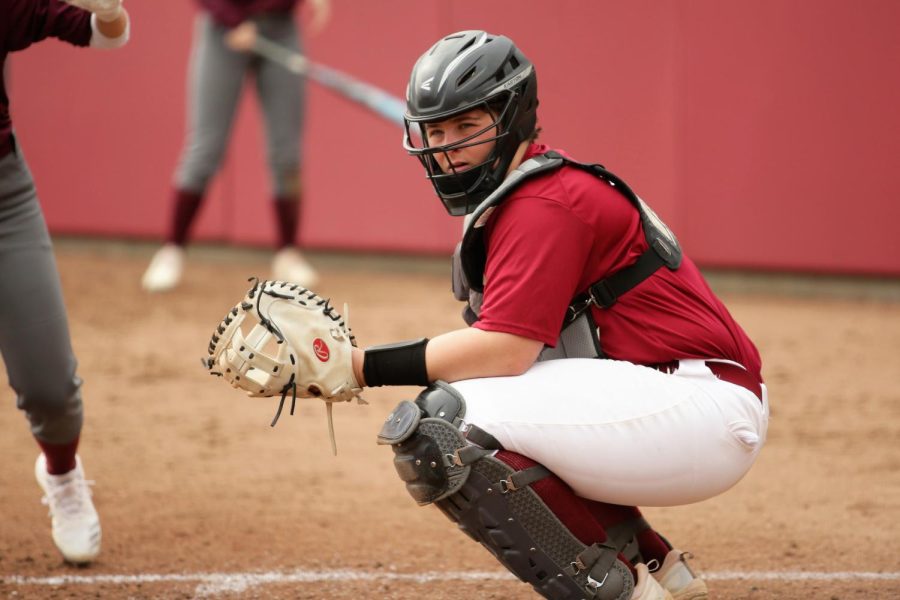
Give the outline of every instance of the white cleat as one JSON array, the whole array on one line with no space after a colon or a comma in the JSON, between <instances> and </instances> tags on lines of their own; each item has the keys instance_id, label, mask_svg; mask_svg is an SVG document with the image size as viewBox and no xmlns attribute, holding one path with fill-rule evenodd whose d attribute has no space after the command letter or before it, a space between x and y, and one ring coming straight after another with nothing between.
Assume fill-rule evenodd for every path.
<instances>
[{"instance_id":1,"label":"white cleat","mask_svg":"<svg viewBox=\"0 0 900 600\"><path fill-rule=\"evenodd\" d=\"M673 600L672 595L664 588L660 584L650 573L646 564L640 563L634 566L637 573L637 581L632 595L630 600Z\"/></svg>"},{"instance_id":2,"label":"white cleat","mask_svg":"<svg viewBox=\"0 0 900 600\"><path fill-rule=\"evenodd\" d=\"M319 279L318 275L314 269L297 249L288 247L280 250L275 254L272 264L272 273L275 280L294 283L306 288L310 288L316 285Z\"/></svg>"},{"instance_id":3,"label":"white cleat","mask_svg":"<svg viewBox=\"0 0 900 600\"><path fill-rule=\"evenodd\" d=\"M686 562L686 558L689 554L673 549L667 554L661 567L653 575L665 589L671 592L674 600L708 600L708 589L704 580L697 577Z\"/></svg>"},{"instance_id":4,"label":"white cleat","mask_svg":"<svg viewBox=\"0 0 900 600\"><path fill-rule=\"evenodd\" d=\"M184 248L174 244L166 244L156 252L142 278L142 287L149 292L161 292L170 290L177 286L181 278L184 266Z\"/></svg>"},{"instance_id":5,"label":"white cleat","mask_svg":"<svg viewBox=\"0 0 900 600\"><path fill-rule=\"evenodd\" d=\"M42 502L48 506L52 522L52 535L54 542L66 560L76 564L85 564L96 558L100 551L101 533L99 518L92 501L89 486L90 482L86 481L80 458L76 457L76 468L64 475L52 475L47 472L46 459L42 453L35 463L35 476L45 495Z\"/></svg>"}]
</instances>

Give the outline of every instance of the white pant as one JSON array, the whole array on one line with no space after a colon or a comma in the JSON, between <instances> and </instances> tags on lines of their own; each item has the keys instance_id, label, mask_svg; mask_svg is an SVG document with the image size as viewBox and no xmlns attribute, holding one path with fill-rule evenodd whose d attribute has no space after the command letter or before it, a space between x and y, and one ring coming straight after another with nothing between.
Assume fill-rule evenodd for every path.
<instances>
[{"instance_id":1,"label":"white pant","mask_svg":"<svg viewBox=\"0 0 900 600\"><path fill-rule=\"evenodd\" d=\"M465 380L452 384L466 401L465 423L476 424L496 437L507 450L520 453L546 466L583 497L608 503L633 506L670 506L687 504L714 497L736 484L751 467L766 438L769 411L765 385L762 403L750 390L717 379L701 360L683 360L673 375L623 361L588 359L564 359L537 363L522 376Z\"/></svg>"}]
</instances>

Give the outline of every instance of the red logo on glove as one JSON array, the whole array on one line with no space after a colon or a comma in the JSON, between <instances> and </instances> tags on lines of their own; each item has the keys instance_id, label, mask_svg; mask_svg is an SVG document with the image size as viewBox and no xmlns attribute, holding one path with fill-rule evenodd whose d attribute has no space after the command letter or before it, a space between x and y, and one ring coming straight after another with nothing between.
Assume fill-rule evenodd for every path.
<instances>
[{"instance_id":1,"label":"red logo on glove","mask_svg":"<svg viewBox=\"0 0 900 600\"><path fill-rule=\"evenodd\" d=\"M320 361L325 362L329 360L330 356L330 352L328 347L326 343L320 338L316 338L313 342L313 349L316 356Z\"/></svg>"}]
</instances>

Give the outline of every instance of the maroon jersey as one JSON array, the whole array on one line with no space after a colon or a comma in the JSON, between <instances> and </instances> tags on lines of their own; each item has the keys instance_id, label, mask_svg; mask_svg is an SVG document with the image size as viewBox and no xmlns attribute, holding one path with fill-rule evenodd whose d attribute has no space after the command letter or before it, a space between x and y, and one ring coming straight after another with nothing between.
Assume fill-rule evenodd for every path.
<instances>
[{"instance_id":1,"label":"maroon jersey","mask_svg":"<svg viewBox=\"0 0 900 600\"><path fill-rule=\"evenodd\" d=\"M510 193L492 215L484 230L487 259L484 275L484 298L476 328L511 333L555 346L569 302L595 282L634 262L647 248L638 211L624 196L592 175L577 168L565 166L547 175L530 179ZM759 352L709 287L693 262L685 256L681 266L675 272L664 267L621 297L611 309L592 308L599 328L602 348L607 357L646 365L688 358L716 358L736 361L757 375L761 368ZM551 150L546 145L531 145L524 159Z\"/></svg>"},{"instance_id":2,"label":"maroon jersey","mask_svg":"<svg viewBox=\"0 0 900 600\"><path fill-rule=\"evenodd\" d=\"M49 37L54 37L78 46L88 46L91 36L90 13L57 0L0 0L0 73L3 73L6 59L8 53L24 49L34 43ZM0 76L0 159L12 150L12 125L5 83Z\"/></svg>"},{"instance_id":3,"label":"maroon jersey","mask_svg":"<svg viewBox=\"0 0 900 600\"><path fill-rule=\"evenodd\" d=\"M208 12L215 21L227 27L232 28L251 17L263 13L290 13L301 0L195 0L199 6Z\"/></svg>"}]
</instances>

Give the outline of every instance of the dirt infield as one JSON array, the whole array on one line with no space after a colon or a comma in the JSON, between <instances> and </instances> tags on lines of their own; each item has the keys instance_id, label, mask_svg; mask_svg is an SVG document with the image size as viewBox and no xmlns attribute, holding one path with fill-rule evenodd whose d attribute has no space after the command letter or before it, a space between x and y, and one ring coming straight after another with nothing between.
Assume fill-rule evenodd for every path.
<instances>
[{"instance_id":1,"label":"dirt infield","mask_svg":"<svg viewBox=\"0 0 900 600\"><path fill-rule=\"evenodd\" d=\"M0 390L0 598L183 598L202 597L285 598L534 598L529 587L508 577L486 551L475 545L434 509L416 507L393 472L390 449L374 445L381 421L398 400L414 396L415 388L370 390L367 406L335 406L338 457L331 456L323 405L308 400L270 429L277 399L248 399L207 374L199 365L213 328L247 288L245 275L267 276L267 254L194 250L185 286L172 293L148 298L137 285L149 255L149 248L62 243L58 255L84 389L87 419L81 450L103 524L103 553L95 565L80 569L65 565L51 543L48 521L32 471L37 449L7 387ZM722 292L725 302L761 348L772 407L769 441L753 471L736 487L718 498L687 507L645 510L649 520L678 546L694 553L696 568L709 575L712 598L872 599L900 596L900 303L866 300L805 298ZM350 256L316 259L324 275L319 291L339 306L349 302L351 326L364 345L439 333L460 326L459 305L452 299L444 263L376 260Z\"/></svg>"}]
</instances>

